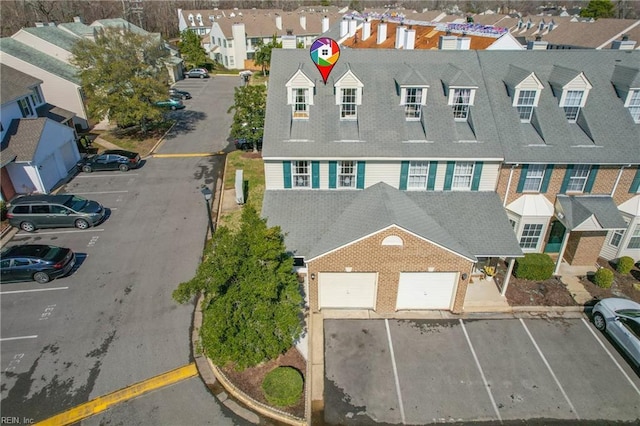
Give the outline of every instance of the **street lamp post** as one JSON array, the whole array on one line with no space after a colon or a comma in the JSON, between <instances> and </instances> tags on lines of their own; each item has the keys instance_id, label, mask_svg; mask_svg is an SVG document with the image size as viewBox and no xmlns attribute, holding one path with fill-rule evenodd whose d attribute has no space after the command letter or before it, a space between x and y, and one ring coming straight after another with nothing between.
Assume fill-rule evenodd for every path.
<instances>
[{"instance_id":1,"label":"street lamp post","mask_svg":"<svg viewBox=\"0 0 640 426\"><path fill-rule=\"evenodd\" d=\"M212 218L210 201L211 201L213 194L211 190L206 186L201 189L201 193L203 194L205 200L207 211L209 223L209 228L211 232L211 235L213 238L214 226Z\"/></svg>"}]
</instances>

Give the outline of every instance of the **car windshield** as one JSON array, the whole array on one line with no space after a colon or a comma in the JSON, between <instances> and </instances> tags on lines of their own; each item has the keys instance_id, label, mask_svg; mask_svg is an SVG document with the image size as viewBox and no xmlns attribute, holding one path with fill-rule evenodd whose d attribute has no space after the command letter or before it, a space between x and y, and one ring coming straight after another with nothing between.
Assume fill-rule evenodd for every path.
<instances>
[{"instance_id":1,"label":"car windshield","mask_svg":"<svg viewBox=\"0 0 640 426\"><path fill-rule=\"evenodd\" d=\"M43 245L39 245L33 246L27 245L25 246L21 246L15 247L12 252L12 256L22 256L33 257L42 259L47 260L58 260L58 254L60 254L62 250L60 247Z\"/></svg>"},{"instance_id":2,"label":"car windshield","mask_svg":"<svg viewBox=\"0 0 640 426\"><path fill-rule=\"evenodd\" d=\"M65 205L65 206L70 208L75 211L79 211L86 206L88 200L78 196L73 196L63 204Z\"/></svg>"},{"instance_id":3,"label":"car windshield","mask_svg":"<svg viewBox=\"0 0 640 426\"><path fill-rule=\"evenodd\" d=\"M617 310L616 313L617 314L628 317L636 318L640 318L640 310L632 309L620 309L622 310Z\"/></svg>"}]
</instances>

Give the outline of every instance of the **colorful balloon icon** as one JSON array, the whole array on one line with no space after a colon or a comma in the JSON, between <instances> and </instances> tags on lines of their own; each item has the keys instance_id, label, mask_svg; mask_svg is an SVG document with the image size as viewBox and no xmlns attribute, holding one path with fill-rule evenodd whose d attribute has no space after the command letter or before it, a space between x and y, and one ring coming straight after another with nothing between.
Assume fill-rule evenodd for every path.
<instances>
[{"instance_id":1,"label":"colorful balloon icon","mask_svg":"<svg viewBox=\"0 0 640 426\"><path fill-rule=\"evenodd\" d=\"M320 73L325 84L333 68L339 59L340 53L340 49L338 44L334 39L324 37L315 40L310 49L310 56Z\"/></svg>"}]
</instances>

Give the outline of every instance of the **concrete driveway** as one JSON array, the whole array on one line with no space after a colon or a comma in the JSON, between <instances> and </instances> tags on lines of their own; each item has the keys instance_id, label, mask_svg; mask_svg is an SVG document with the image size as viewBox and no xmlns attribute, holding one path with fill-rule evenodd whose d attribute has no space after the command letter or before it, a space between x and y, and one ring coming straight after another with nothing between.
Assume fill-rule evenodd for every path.
<instances>
[{"instance_id":1,"label":"concrete driveway","mask_svg":"<svg viewBox=\"0 0 640 426\"><path fill-rule=\"evenodd\" d=\"M596 423L606 421L638 421L640 417L640 380L614 347L584 318L562 319L511 319L448 320L324 320L325 361L324 416L325 424L420 424L462 422L521 423L521 419L536 419L545 423L592 421Z\"/></svg>"}]
</instances>

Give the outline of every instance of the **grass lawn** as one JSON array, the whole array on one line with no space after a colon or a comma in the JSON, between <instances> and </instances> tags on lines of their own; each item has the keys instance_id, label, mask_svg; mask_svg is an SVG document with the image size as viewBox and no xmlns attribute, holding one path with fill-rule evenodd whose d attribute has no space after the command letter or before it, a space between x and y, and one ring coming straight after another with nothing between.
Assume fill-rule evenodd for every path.
<instances>
[{"instance_id":1,"label":"grass lawn","mask_svg":"<svg viewBox=\"0 0 640 426\"><path fill-rule=\"evenodd\" d=\"M235 180L236 170L243 169L243 178L247 190L245 202L254 206L258 213L261 213L265 184L263 160L259 154L237 150L228 154L224 182L225 197L234 197ZM224 207L220 219L220 225L225 226L231 229L237 229L240 223L241 209L225 210Z\"/></svg>"},{"instance_id":2,"label":"grass lawn","mask_svg":"<svg viewBox=\"0 0 640 426\"><path fill-rule=\"evenodd\" d=\"M165 121L155 128L144 133L137 126L125 129L115 128L111 130L102 132L93 132L93 134L98 135L102 138L118 146L123 149L140 153L143 157L149 154L158 141L174 123L173 121ZM98 142L93 145L101 151L102 150Z\"/></svg>"}]
</instances>

